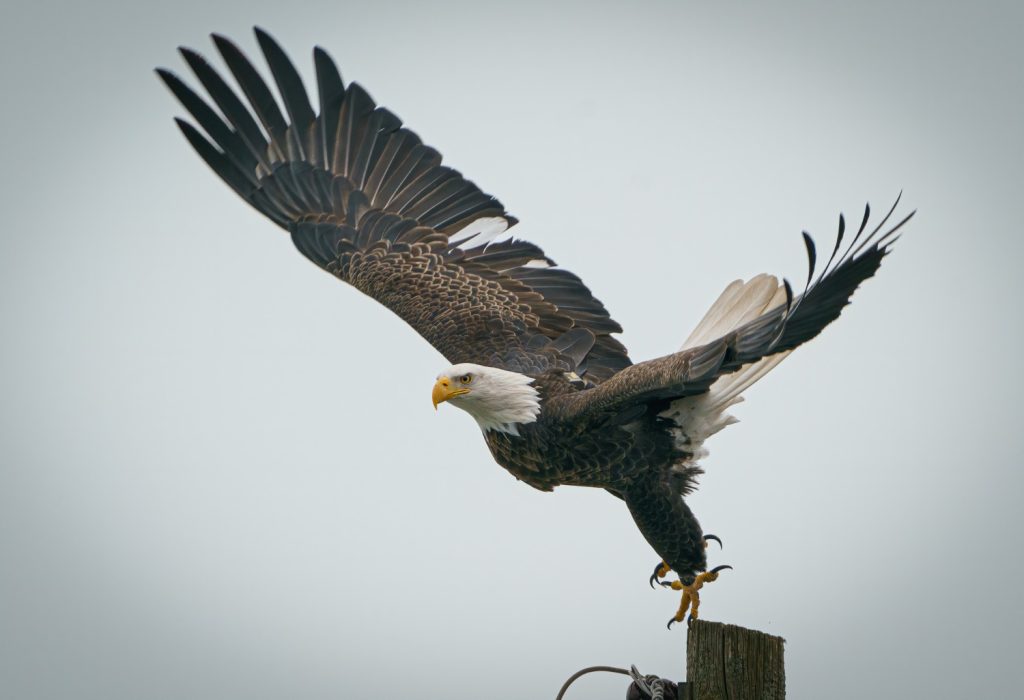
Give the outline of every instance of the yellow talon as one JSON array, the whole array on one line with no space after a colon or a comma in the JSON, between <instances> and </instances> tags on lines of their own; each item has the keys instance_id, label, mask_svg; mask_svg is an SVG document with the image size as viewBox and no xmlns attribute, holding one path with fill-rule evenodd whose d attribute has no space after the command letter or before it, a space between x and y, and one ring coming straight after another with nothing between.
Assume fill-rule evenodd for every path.
<instances>
[{"instance_id":1,"label":"yellow talon","mask_svg":"<svg viewBox=\"0 0 1024 700\"><path fill-rule=\"evenodd\" d=\"M656 574L658 578L664 578L671 570L667 563L663 562L662 563Z\"/></svg>"},{"instance_id":2,"label":"yellow talon","mask_svg":"<svg viewBox=\"0 0 1024 700\"><path fill-rule=\"evenodd\" d=\"M686 617L688 610L691 619L697 619L700 602L699 591L705 583L717 580L720 570L732 567L726 566L720 566L712 570L699 573L690 585L685 585L680 581L673 581L670 585L673 590L682 591L681 602L676 614L669 620L668 627L674 622L682 622Z\"/></svg>"},{"instance_id":3,"label":"yellow talon","mask_svg":"<svg viewBox=\"0 0 1024 700\"><path fill-rule=\"evenodd\" d=\"M673 581L671 585L673 590L682 590L681 602L678 610L674 618L675 622L680 622L685 618L688 608L691 619L696 619L698 616L698 611L700 602L699 589L703 586L705 582L710 582L715 580L719 577L717 572L702 572L695 577L694 581L691 585L686 586L679 581Z\"/></svg>"}]
</instances>

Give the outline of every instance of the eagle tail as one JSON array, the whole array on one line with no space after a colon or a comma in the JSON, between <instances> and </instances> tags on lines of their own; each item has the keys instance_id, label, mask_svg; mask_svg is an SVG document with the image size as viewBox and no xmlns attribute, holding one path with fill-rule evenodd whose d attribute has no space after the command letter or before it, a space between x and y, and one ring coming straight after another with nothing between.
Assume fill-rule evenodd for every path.
<instances>
[{"instance_id":1,"label":"eagle tail","mask_svg":"<svg viewBox=\"0 0 1024 700\"><path fill-rule=\"evenodd\" d=\"M774 276L767 274L760 274L747 281L735 280L730 283L711 306L679 350L684 350L711 342L731 332L771 310L786 303L785 287Z\"/></svg>"},{"instance_id":2,"label":"eagle tail","mask_svg":"<svg viewBox=\"0 0 1024 700\"><path fill-rule=\"evenodd\" d=\"M682 346L681 351L706 344L734 332L742 326L787 303L786 287L775 276L761 273L748 281L736 280L729 284L712 305ZM699 405L701 426L695 426L691 440L699 435L699 442L737 420L724 412L727 408L744 400L742 393L759 380L788 356L789 352L772 355L742 367L734 373L723 375L712 384L707 393L691 399L691 403Z\"/></svg>"}]
</instances>

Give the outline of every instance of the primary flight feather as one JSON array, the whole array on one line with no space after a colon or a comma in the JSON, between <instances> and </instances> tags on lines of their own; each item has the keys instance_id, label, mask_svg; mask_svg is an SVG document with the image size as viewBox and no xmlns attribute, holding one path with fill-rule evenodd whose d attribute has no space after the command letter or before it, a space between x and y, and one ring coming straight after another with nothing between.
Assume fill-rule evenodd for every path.
<instances>
[{"instance_id":1,"label":"primary flight feather","mask_svg":"<svg viewBox=\"0 0 1024 700\"><path fill-rule=\"evenodd\" d=\"M700 587L718 575L706 569L706 536L683 499L695 486L706 439L733 421L725 410L742 399L742 392L837 317L860 283L875 273L908 216L887 227L896 205L869 231L869 209L846 247L843 217L835 246L821 274L815 278L816 249L805 233L810 268L803 293L795 296L789 284L767 275L730 283L678 352L635 365L615 335L623 330L577 276L558 266L535 244L503 236L516 223L501 203L442 162L442 157L355 83L347 85L323 48L313 49L320 113L315 112L295 67L266 31L254 30L285 110L245 54L228 39L214 34L213 41L243 95L238 95L198 52L181 48L182 55L208 94L209 103L174 74L161 68L157 72L202 130L179 118L177 124L199 155L242 198L289 233L297 249L313 263L382 303L412 326L452 364L438 375L431 395L435 406L447 402L473 415L496 461L519 479L545 492L563 484L604 488L624 501L641 532L662 559L651 579L660 581L672 569L680 580L663 583L683 592L683 600L671 622L697 613Z\"/></svg>"}]
</instances>

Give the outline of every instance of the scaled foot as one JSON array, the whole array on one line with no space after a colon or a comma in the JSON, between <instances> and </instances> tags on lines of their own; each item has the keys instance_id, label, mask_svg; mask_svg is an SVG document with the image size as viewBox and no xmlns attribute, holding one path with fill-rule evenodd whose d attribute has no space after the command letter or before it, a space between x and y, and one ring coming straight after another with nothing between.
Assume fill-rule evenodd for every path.
<instances>
[{"instance_id":1,"label":"scaled foot","mask_svg":"<svg viewBox=\"0 0 1024 700\"><path fill-rule=\"evenodd\" d=\"M662 580L672 570L666 562L661 561L656 566L648 581L653 589L655 581L663 587L667 587L683 592L678 612L668 622L669 629L674 622L680 622L684 620L688 612L691 619L697 618L700 601L699 591L705 583L715 581L718 577L720 571L733 568L728 565L719 566L709 571L702 572L696 575L691 583L685 584L680 580L671 582ZM722 546L721 539L714 535L703 535L704 547L708 547L708 541L713 540Z\"/></svg>"},{"instance_id":2,"label":"scaled foot","mask_svg":"<svg viewBox=\"0 0 1024 700\"><path fill-rule=\"evenodd\" d=\"M722 565L711 570L699 573L690 585L685 585L681 581L661 582L663 586L682 591L682 595L680 605L676 613L667 623L668 630L674 622L682 622L686 617L688 610L690 619L697 619L700 602L699 591L705 583L717 580L720 571L726 569L733 569L728 565Z\"/></svg>"}]
</instances>

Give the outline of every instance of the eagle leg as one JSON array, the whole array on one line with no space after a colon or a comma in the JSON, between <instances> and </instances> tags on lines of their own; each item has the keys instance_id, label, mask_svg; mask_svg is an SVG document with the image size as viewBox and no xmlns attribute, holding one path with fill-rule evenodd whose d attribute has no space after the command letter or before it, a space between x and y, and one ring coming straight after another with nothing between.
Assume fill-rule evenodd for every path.
<instances>
[{"instance_id":1,"label":"eagle leg","mask_svg":"<svg viewBox=\"0 0 1024 700\"><path fill-rule=\"evenodd\" d=\"M731 569L730 565L722 565L711 570L699 573L688 586L679 581L674 581L666 584L674 590L682 590L680 605L675 615L669 619L667 626L669 630L674 622L683 622L689 610L690 619L697 619L700 600L699 591L705 583L717 580L720 570Z\"/></svg>"},{"instance_id":2,"label":"eagle leg","mask_svg":"<svg viewBox=\"0 0 1024 700\"><path fill-rule=\"evenodd\" d=\"M681 482L670 473L632 482L623 492L625 502L642 534L652 547L662 558L649 580L652 586L655 582L683 593L682 603L672 622L684 620L688 610L696 617L699 602L698 591L705 582L714 581L724 566L708 571L706 552L709 540L713 540L721 544L721 540L713 535L705 536L698 522L682 497ZM678 581L670 582L660 580L671 570L678 574Z\"/></svg>"}]
</instances>

